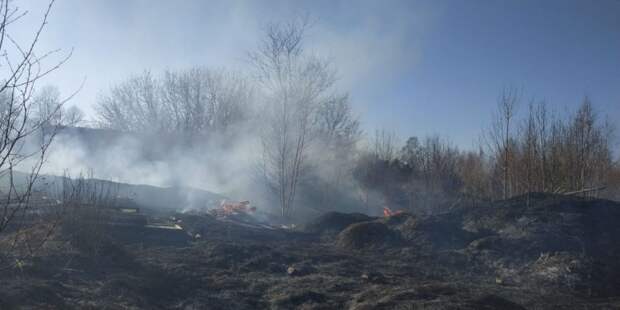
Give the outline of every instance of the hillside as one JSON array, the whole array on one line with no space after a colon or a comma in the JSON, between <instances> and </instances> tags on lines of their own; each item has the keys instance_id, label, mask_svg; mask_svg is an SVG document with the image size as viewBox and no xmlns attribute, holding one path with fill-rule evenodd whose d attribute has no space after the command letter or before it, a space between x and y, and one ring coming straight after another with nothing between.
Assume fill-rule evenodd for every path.
<instances>
[{"instance_id":1,"label":"hillside","mask_svg":"<svg viewBox=\"0 0 620 310\"><path fill-rule=\"evenodd\" d=\"M204 190L186 187L160 187L148 185L121 183L97 179L85 179L86 186L109 189L111 193L115 193L120 198L127 198L132 200L147 212L156 212L160 211L173 212L187 210L202 210L217 206L226 197L222 195ZM45 192L54 197L60 196L62 190L63 182L67 177L48 175L40 175L34 185L34 190ZM20 172L15 171L13 175L14 180L17 185L22 184L27 181L28 175ZM0 176L0 183L2 188L6 188L9 176L7 174Z\"/></svg>"}]
</instances>

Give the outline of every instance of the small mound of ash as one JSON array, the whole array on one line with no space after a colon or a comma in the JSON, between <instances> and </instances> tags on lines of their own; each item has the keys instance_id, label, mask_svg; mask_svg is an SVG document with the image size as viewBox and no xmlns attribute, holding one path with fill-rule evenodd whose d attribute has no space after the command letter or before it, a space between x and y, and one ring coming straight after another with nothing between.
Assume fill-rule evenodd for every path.
<instances>
[{"instance_id":1,"label":"small mound of ash","mask_svg":"<svg viewBox=\"0 0 620 310\"><path fill-rule=\"evenodd\" d=\"M395 232L389 229L387 225L379 222L364 222L353 224L348 227L339 234L338 233L336 244L343 248L353 250L367 249L398 245L400 242L400 236Z\"/></svg>"},{"instance_id":2,"label":"small mound of ash","mask_svg":"<svg viewBox=\"0 0 620 310\"><path fill-rule=\"evenodd\" d=\"M329 212L316 218L302 227L303 231L310 233L325 234L337 234L339 233L349 226L356 223L371 221L371 220L376 219L360 213L351 213Z\"/></svg>"}]
</instances>

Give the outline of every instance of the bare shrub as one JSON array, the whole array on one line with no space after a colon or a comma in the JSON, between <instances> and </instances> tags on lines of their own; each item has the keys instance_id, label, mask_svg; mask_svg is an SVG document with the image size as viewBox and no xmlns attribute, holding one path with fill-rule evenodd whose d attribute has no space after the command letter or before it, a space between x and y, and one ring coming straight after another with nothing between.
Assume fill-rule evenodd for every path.
<instances>
[{"instance_id":1,"label":"bare shrub","mask_svg":"<svg viewBox=\"0 0 620 310\"><path fill-rule=\"evenodd\" d=\"M113 183L93 179L91 172L88 178L81 174L74 180L67 175L63 178L62 187L59 193L59 200L61 200L65 211L62 222L63 232L67 234L71 243L77 248L86 253L96 257L106 240L107 236L106 231L110 218L110 209L116 205L118 190L118 186Z\"/></svg>"},{"instance_id":2,"label":"bare shrub","mask_svg":"<svg viewBox=\"0 0 620 310\"><path fill-rule=\"evenodd\" d=\"M41 79L62 66L70 58L71 52L54 61L53 58L58 55L59 50L38 54L36 49L54 2L50 0L44 10L44 14L30 41L26 43L16 41L11 35L12 30L19 25L21 19L27 12L22 11L10 0L0 0L0 75L0 177L3 181L0 187L0 237L5 241L10 240L8 249L3 247L3 255L7 259L0 262L4 266L19 265L23 255L30 255L43 245L55 227L55 223L46 222L50 214L46 204L34 204L31 198L34 192L34 187L45 159L47 150L56 133L56 126L48 126L50 120L54 119L62 106L69 98L59 101L55 107L35 118L36 102L33 98L38 83ZM17 173L16 170L26 171L26 173Z\"/></svg>"}]
</instances>

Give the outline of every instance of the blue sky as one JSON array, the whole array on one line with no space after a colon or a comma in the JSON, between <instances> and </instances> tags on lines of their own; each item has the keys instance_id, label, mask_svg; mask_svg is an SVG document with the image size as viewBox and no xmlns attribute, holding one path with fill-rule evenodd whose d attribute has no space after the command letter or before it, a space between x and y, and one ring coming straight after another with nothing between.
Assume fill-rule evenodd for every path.
<instances>
[{"instance_id":1,"label":"blue sky","mask_svg":"<svg viewBox=\"0 0 620 310\"><path fill-rule=\"evenodd\" d=\"M575 110L585 94L591 98L602 117L607 117L616 124L620 117L620 0L506 1L479 0L427 1L287 1L283 0L243 1L184 1L110 0L102 1L58 0L38 50L75 48L73 56L68 64L44 81L58 86L67 95L86 78L85 86L72 102L90 114L98 93L133 74L148 69L157 74L167 68L181 69L197 65L245 70L245 53L254 47L264 23L290 20L294 16L308 14L316 21L309 34L307 47L312 52L331 59L340 74L339 88L348 92L367 132L382 128L396 131L403 140L410 135L441 134L463 148L469 148L489 123L500 91L507 86L523 87L524 99L545 99L559 115ZM40 16L43 0L16 0L17 4L31 13L14 29L17 40L27 40L35 20ZM525 112L526 102L522 102L521 111Z\"/></svg>"}]
</instances>

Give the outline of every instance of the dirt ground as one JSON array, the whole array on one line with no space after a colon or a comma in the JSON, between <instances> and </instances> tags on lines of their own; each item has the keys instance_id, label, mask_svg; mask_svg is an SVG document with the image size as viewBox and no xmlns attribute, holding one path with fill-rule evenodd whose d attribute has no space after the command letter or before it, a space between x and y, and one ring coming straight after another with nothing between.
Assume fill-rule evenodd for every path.
<instances>
[{"instance_id":1,"label":"dirt ground","mask_svg":"<svg viewBox=\"0 0 620 310\"><path fill-rule=\"evenodd\" d=\"M0 274L0 309L83 309L94 308L117 309L550 309L620 309L620 205L609 201L535 194L477 207L463 205L445 214L421 218L406 213L387 218L371 218L358 214L328 213L294 230L273 229L220 221L208 215L175 214L187 235L187 240L159 238L139 239L134 231L110 234L97 253L86 253L71 245L59 231L40 254L16 268L6 269Z\"/></svg>"}]
</instances>

